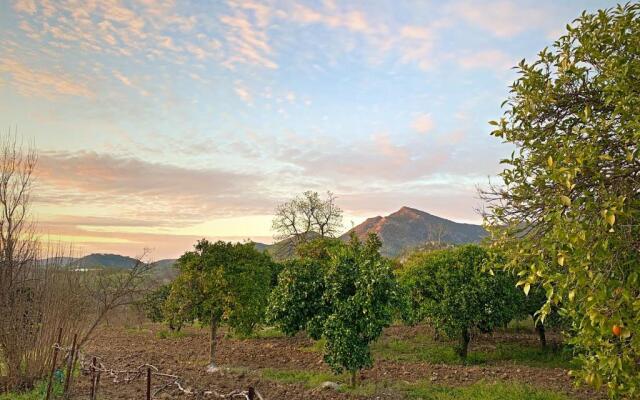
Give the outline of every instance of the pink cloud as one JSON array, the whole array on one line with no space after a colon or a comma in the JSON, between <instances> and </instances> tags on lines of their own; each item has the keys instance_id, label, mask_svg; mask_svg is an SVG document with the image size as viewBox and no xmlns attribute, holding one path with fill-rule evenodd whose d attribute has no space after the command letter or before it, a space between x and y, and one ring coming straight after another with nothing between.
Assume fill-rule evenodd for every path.
<instances>
[{"instance_id":1,"label":"pink cloud","mask_svg":"<svg viewBox=\"0 0 640 400\"><path fill-rule=\"evenodd\" d=\"M68 75L55 74L43 71L33 69L13 59L2 59L0 62L0 72L8 74L11 78L10 82L20 93L26 96L54 97L64 95L92 98L94 94L87 84L73 80Z\"/></svg>"},{"instance_id":2,"label":"pink cloud","mask_svg":"<svg viewBox=\"0 0 640 400\"><path fill-rule=\"evenodd\" d=\"M431 114L419 114L414 120L412 124L412 128L419 134L425 134L429 132L433 129L435 125Z\"/></svg>"},{"instance_id":3,"label":"pink cloud","mask_svg":"<svg viewBox=\"0 0 640 400\"><path fill-rule=\"evenodd\" d=\"M14 4L14 8L16 11L25 13L30 14L35 14L37 10L34 0L17 0Z\"/></svg>"},{"instance_id":4,"label":"pink cloud","mask_svg":"<svg viewBox=\"0 0 640 400\"><path fill-rule=\"evenodd\" d=\"M501 37L511 37L533 28L543 28L547 25L549 13L544 10L541 5L528 6L514 2L504 1L504 0L485 2L474 0L459 0L451 6L452 13L468 23L490 32L496 36Z\"/></svg>"}]
</instances>

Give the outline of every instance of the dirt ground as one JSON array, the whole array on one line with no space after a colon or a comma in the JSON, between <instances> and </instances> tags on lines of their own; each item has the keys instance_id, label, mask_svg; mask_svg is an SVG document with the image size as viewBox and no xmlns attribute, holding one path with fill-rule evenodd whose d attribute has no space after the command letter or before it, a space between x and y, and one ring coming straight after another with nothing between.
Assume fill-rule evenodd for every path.
<instances>
[{"instance_id":1,"label":"dirt ground","mask_svg":"<svg viewBox=\"0 0 640 400\"><path fill-rule=\"evenodd\" d=\"M259 370L269 368L285 370L329 371L320 353L307 350L314 342L302 335L291 338L267 338L238 340L221 334L218 338L218 364L224 367L215 373L206 373L208 346L207 329L187 328L185 337L160 339L157 332L165 328L159 325L145 325L144 329L138 330L111 327L102 329L84 350L85 354L98 356L104 365L115 370L133 370L144 364L150 364L158 368L159 372L179 376L181 385L186 389L212 390L220 394L227 394L235 390L246 390L250 387L255 388L265 400L283 399L361 399L366 397L342 393L329 389L309 389L300 384L286 384L260 378ZM376 360L373 368L361 372L360 379L364 382L394 382L412 382L426 379L435 385L454 386L468 385L477 382L520 382L559 393L564 393L576 399L592 399L602 397L583 387L575 389L567 370L559 368L539 368L505 362L499 362L480 365L452 365ZM114 383L113 378L102 374L99 392L101 399L144 399L146 380L142 377L130 383ZM472 345L478 348L494 346L496 342L507 340L536 341L535 336L525 333L502 333L478 338ZM428 327L389 327L384 333L384 337L405 338L415 335ZM74 384L74 399L88 399L91 378L83 373ZM156 394L155 399L182 398L216 398L202 395L186 396L172 386ZM401 395L391 390L380 389L372 398L383 399L401 399ZM153 392L171 380L160 377L153 377Z\"/></svg>"}]
</instances>

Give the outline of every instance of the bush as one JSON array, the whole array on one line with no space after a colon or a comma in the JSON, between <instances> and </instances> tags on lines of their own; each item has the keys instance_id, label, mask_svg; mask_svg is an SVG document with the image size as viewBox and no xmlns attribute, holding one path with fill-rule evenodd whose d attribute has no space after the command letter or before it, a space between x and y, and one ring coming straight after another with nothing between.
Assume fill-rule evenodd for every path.
<instances>
[{"instance_id":1,"label":"bush","mask_svg":"<svg viewBox=\"0 0 640 400\"><path fill-rule=\"evenodd\" d=\"M472 331L490 332L497 327L506 326L518 312L518 292L515 288L513 278L505 272L499 272L492 275L484 270L485 264L490 261L489 253L481 247L474 245L467 246L418 254L411 258L399 272L399 281L404 290L405 295L409 296L406 320L411 323L417 323L425 319L434 325L434 328L452 338L457 338L461 341L457 352L462 358L466 358Z\"/></svg>"}]
</instances>

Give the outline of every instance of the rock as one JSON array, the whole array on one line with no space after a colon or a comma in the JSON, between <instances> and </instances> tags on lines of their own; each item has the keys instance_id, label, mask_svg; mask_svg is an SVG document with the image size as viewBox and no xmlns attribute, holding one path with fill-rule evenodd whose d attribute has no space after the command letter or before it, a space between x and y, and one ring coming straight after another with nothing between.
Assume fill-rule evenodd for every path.
<instances>
[{"instance_id":1,"label":"rock","mask_svg":"<svg viewBox=\"0 0 640 400\"><path fill-rule=\"evenodd\" d=\"M212 363L208 365L206 371L208 373L216 373L220 371L220 369L214 364Z\"/></svg>"},{"instance_id":2,"label":"rock","mask_svg":"<svg viewBox=\"0 0 640 400\"><path fill-rule=\"evenodd\" d=\"M319 387L320 389L325 390L329 389L333 390L337 390L341 387L340 386L338 383L329 381L324 381Z\"/></svg>"}]
</instances>

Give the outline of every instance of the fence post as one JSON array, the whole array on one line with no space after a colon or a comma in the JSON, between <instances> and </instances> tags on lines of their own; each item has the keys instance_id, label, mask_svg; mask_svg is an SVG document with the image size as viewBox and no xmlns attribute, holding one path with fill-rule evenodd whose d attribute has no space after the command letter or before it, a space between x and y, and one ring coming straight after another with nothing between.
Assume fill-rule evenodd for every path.
<instances>
[{"instance_id":1,"label":"fence post","mask_svg":"<svg viewBox=\"0 0 640 400\"><path fill-rule=\"evenodd\" d=\"M89 400L93 400L94 399L95 385L95 379L96 371L95 373L96 356L92 357L92 361L90 367L91 384Z\"/></svg>"},{"instance_id":2,"label":"fence post","mask_svg":"<svg viewBox=\"0 0 640 400\"><path fill-rule=\"evenodd\" d=\"M151 375L152 377L151 371L151 367L147 366L146 388L146 398L147 400L151 400Z\"/></svg>"},{"instance_id":3,"label":"fence post","mask_svg":"<svg viewBox=\"0 0 640 400\"><path fill-rule=\"evenodd\" d=\"M67 361L67 371L65 383L63 393L63 395L66 399L68 396L68 390L70 385L71 377L73 373L73 369L75 353L76 349L77 333L75 333L73 338L71 350L69 357Z\"/></svg>"},{"instance_id":4,"label":"fence post","mask_svg":"<svg viewBox=\"0 0 640 400\"><path fill-rule=\"evenodd\" d=\"M95 384L94 388L93 397L91 400L95 400L97 399L97 395L98 393L100 380L101 372L100 368L99 368L96 363L97 375L95 379ZM94 360L96 359L94 356Z\"/></svg>"},{"instance_id":5,"label":"fence post","mask_svg":"<svg viewBox=\"0 0 640 400\"><path fill-rule=\"evenodd\" d=\"M51 370L49 378L45 400L49 400L51 392L55 370L56 363L59 350L60 344L62 337L62 328L59 328L57 342L55 343Z\"/></svg>"}]
</instances>

